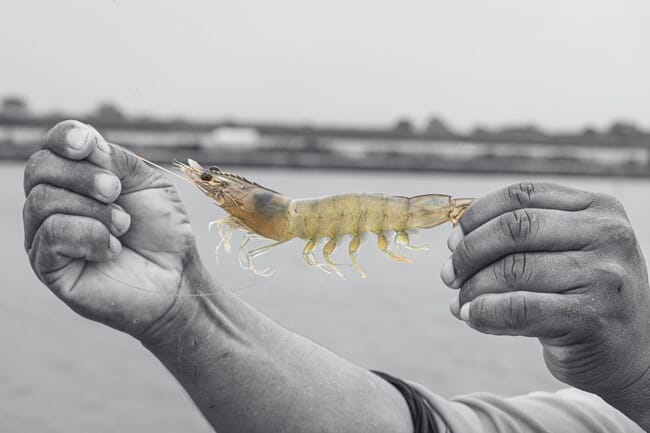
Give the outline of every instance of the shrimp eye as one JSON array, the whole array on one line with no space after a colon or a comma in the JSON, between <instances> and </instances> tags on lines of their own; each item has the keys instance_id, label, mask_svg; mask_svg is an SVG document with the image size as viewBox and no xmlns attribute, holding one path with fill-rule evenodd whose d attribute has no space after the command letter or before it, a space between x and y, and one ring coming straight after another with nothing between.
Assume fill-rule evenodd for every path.
<instances>
[{"instance_id":1,"label":"shrimp eye","mask_svg":"<svg viewBox=\"0 0 650 433\"><path fill-rule=\"evenodd\" d=\"M212 175L206 171L205 171L201 173L200 178L201 180L206 181L211 181L212 179Z\"/></svg>"},{"instance_id":2,"label":"shrimp eye","mask_svg":"<svg viewBox=\"0 0 650 433\"><path fill-rule=\"evenodd\" d=\"M221 170L218 166L211 166L210 168L209 166L209 171L214 173L218 173L222 171Z\"/></svg>"}]
</instances>

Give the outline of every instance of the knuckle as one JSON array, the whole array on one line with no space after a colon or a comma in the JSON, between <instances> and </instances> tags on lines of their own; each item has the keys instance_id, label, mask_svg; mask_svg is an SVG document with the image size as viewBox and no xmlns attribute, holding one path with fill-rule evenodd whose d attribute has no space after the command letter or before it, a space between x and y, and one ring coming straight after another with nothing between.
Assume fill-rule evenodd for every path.
<instances>
[{"instance_id":1,"label":"knuckle","mask_svg":"<svg viewBox=\"0 0 650 433\"><path fill-rule=\"evenodd\" d=\"M32 181L37 175L44 165L46 159L49 157L50 153L48 150L39 150L31 155L28 160L25 166L24 173L24 182L25 192L28 193L32 186Z\"/></svg>"},{"instance_id":2,"label":"knuckle","mask_svg":"<svg viewBox=\"0 0 650 433\"><path fill-rule=\"evenodd\" d=\"M532 200L534 194L536 189L536 185L531 182L524 182L520 183L511 185L506 188L506 192L510 200L511 200L519 204L520 207L527 207Z\"/></svg>"},{"instance_id":3,"label":"knuckle","mask_svg":"<svg viewBox=\"0 0 650 433\"><path fill-rule=\"evenodd\" d=\"M529 315L529 307L527 299L523 294L513 293L509 298L504 316L504 319L508 328L516 330L524 328L527 324Z\"/></svg>"},{"instance_id":4,"label":"knuckle","mask_svg":"<svg viewBox=\"0 0 650 433\"><path fill-rule=\"evenodd\" d=\"M491 309L487 302L484 302L484 297L479 297L472 301L471 308L471 315L470 315L472 326L480 328L485 328L489 326L493 321L493 317L496 316L492 308Z\"/></svg>"},{"instance_id":5,"label":"knuckle","mask_svg":"<svg viewBox=\"0 0 650 433\"><path fill-rule=\"evenodd\" d=\"M535 214L526 209L517 209L517 210L503 214L499 218L499 224L505 235L510 237L514 242L524 242L532 238L539 228L539 221Z\"/></svg>"},{"instance_id":6,"label":"knuckle","mask_svg":"<svg viewBox=\"0 0 650 433\"><path fill-rule=\"evenodd\" d=\"M601 236L607 243L621 246L626 248L636 246L636 237L633 229L628 220L620 217L604 217L598 219L596 235Z\"/></svg>"},{"instance_id":7,"label":"knuckle","mask_svg":"<svg viewBox=\"0 0 650 433\"><path fill-rule=\"evenodd\" d=\"M474 277L473 277L464 282L459 291L459 298L461 306L467 302L471 302L476 296L475 291Z\"/></svg>"},{"instance_id":8,"label":"knuckle","mask_svg":"<svg viewBox=\"0 0 650 433\"><path fill-rule=\"evenodd\" d=\"M39 231L41 232L43 240L46 245L54 244L57 240L59 236L60 231L57 217L54 215L50 216L44 220Z\"/></svg>"},{"instance_id":9,"label":"knuckle","mask_svg":"<svg viewBox=\"0 0 650 433\"><path fill-rule=\"evenodd\" d=\"M603 193L598 193L596 199L595 204L599 207L611 210L615 213L627 217L625 209L622 203L614 196L609 194Z\"/></svg>"},{"instance_id":10,"label":"knuckle","mask_svg":"<svg viewBox=\"0 0 650 433\"><path fill-rule=\"evenodd\" d=\"M469 268L471 266L473 254L473 248L472 243L467 241L467 237L464 237L460 242L457 247L452 256L452 260L454 268L458 274L466 272ZM460 275L456 275L457 279Z\"/></svg>"},{"instance_id":11,"label":"knuckle","mask_svg":"<svg viewBox=\"0 0 650 433\"><path fill-rule=\"evenodd\" d=\"M108 240L108 232L104 228L102 224L95 220L91 220L87 225L87 234L89 239L92 242Z\"/></svg>"},{"instance_id":12,"label":"knuckle","mask_svg":"<svg viewBox=\"0 0 650 433\"><path fill-rule=\"evenodd\" d=\"M508 289L512 291L520 289L529 283L533 275L535 266L533 257L527 253L515 253L505 257L500 262L495 262L492 266L492 271L496 281Z\"/></svg>"},{"instance_id":13,"label":"knuckle","mask_svg":"<svg viewBox=\"0 0 650 433\"><path fill-rule=\"evenodd\" d=\"M44 184L36 184L31 190L28 195L25 203L24 212L24 217L34 217L46 213L48 201L49 190L50 188Z\"/></svg>"},{"instance_id":14,"label":"knuckle","mask_svg":"<svg viewBox=\"0 0 650 433\"><path fill-rule=\"evenodd\" d=\"M594 282L596 285L605 286L606 289L621 290L625 280L627 273L622 266L612 263L601 263L592 269Z\"/></svg>"}]
</instances>

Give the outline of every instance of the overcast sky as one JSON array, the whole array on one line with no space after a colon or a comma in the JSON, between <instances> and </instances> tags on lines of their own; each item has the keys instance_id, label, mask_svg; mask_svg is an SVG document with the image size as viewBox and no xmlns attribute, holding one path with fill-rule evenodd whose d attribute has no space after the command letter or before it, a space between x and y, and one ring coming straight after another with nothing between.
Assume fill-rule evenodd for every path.
<instances>
[{"instance_id":1,"label":"overcast sky","mask_svg":"<svg viewBox=\"0 0 650 433\"><path fill-rule=\"evenodd\" d=\"M114 101L128 113L207 118L231 117L261 120L310 121L316 123L383 124L405 115L420 123L435 113L462 130L478 123L489 126L529 122L556 129L606 125L614 119L626 119L650 128L650 3L646 0L462 0L432 1L378 0L171 1L151 0L19 0L2 2L0 13L0 95L23 95L36 111L61 110L77 114L93 108L100 100Z\"/></svg>"}]
</instances>

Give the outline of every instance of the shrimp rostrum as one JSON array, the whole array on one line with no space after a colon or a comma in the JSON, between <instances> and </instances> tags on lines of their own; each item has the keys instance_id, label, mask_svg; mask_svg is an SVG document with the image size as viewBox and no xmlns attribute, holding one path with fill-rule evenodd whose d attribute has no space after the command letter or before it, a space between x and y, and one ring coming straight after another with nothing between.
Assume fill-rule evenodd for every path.
<instances>
[{"instance_id":1,"label":"shrimp rostrum","mask_svg":"<svg viewBox=\"0 0 650 433\"><path fill-rule=\"evenodd\" d=\"M257 271L253 264L253 259L294 238L307 241L302 253L306 264L340 275L339 266L333 262L331 255L339 243L347 236L351 237L347 247L352 264L362 277L367 277L356 258L363 236L367 233L376 233L378 248L396 261L411 263L410 259L400 254L400 247L416 250L427 249L410 244L409 233L419 229L428 229L447 222L456 224L473 199L460 199L440 194L429 194L410 197L373 194L354 193L306 199L294 199L250 181L239 175L225 172L215 166L205 169L193 160L188 160L188 165L176 163L199 189L229 214L225 217L210 224L218 225L221 239L216 251L222 246L229 252L233 229L240 229L246 233L239 250L239 259L241 266L261 275L270 275L269 270ZM253 239L267 239L274 242L260 248L246 251L246 245ZM313 253L322 240L326 240L322 252L325 263L319 263ZM388 235L392 234L397 251L391 248Z\"/></svg>"}]
</instances>

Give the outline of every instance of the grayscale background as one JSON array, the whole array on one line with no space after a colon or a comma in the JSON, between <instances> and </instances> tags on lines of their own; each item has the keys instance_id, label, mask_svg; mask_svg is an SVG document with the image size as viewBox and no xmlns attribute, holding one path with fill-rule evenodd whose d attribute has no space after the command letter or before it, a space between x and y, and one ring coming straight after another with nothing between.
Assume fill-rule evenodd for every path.
<instances>
[{"instance_id":1,"label":"grayscale background","mask_svg":"<svg viewBox=\"0 0 650 433\"><path fill-rule=\"evenodd\" d=\"M22 243L22 173L25 160L48 129L61 119L78 118L93 124L108 138L162 163L189 158L215 163L295 198L350 192L379 192L398 195L444 193L459 197L476 197L518 181L548 180L617 196L624 204L644 251L650 251L650 180L650 64L647 53L650 37L650 4L644 1L395 1L140 1L24 0L0 3L0 213L2 282L0 289L0 432L206 432L211 431L175 380L136 340L77 316L45 288L32 273ZM370 278L363 280L349 267L344 280L304 266L298 240L282 246L257 260L258 267L272 266L277 273L266 279L240 269L235 255L222 254L217 265L213 253L218 235L208 232L207 223L224 215L202 193L175 180L191 217L203 259L219 282L273 319L354 362L422 383L444 397L481 390L508 395L563 387L546 370L536 340L479 335L450 315L447 306L454 293L441 283L438 272L447 255L448 225L420 233L417 242L430 244L429 252L411 254L413 266L392 262L368 238L358 255ZM347 261L344 247L333 255L338 263Z\"/></svg>"}]
</instances>

